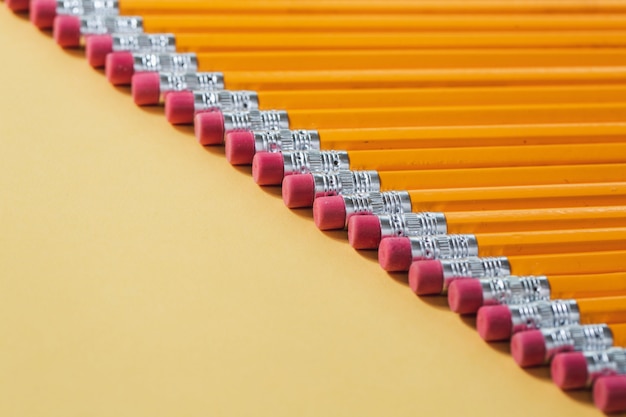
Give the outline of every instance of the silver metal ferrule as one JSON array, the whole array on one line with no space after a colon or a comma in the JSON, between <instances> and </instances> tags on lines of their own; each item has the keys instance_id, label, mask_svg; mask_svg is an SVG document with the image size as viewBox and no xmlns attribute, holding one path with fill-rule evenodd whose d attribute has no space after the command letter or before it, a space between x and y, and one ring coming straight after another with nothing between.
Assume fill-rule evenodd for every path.
<instances>
[{"instance_id":1,"label":"silver metal ferrule","mask_svg":"<svg viewBox=\"0 0 626 417\"><path fill-rule=\"evenodd\" d=\"M205 90L203 91L193 91L194 101L194 108L195 112L199 112L214 109L219 109L223 111L245 111L257 109L259 104L258 97L256 93L252 91Z\"/></svg>"},{"instance_id":2,"label":"silver metal ferrule","mask_svg":"<svg viewBox=\"0 0 626 417\"><path fill-rule=\"evenodd\" d=\"M506 257L471 257L463 259L442 260L441 263L444 278L443 291L446 292L449 285L454 279L473 278L486 278L510 276L511 272L510 263Z\"/></svg>"},{"instance_id":3,"label":"silver metal ferrule","mask_svg":"<svg viewBox=\"0 0 626 417\"><path fill-rule=\"evenodd\" d=\"M283 151L282 153L284 168L284 176L302 174L314 172L319 172L326 173L342 171L349 169L349 159L347 151L328 151L311 150L307 151Z\"/></svg>"},{"instance_id":4,"label":"silver metal ferrule","mask_svg":"<svg viewBox=\"0 0 626 417\"><path fill-rule=\"evenodd\" d=\"M80 31L81 35L98 35L118 33L143 33L143 19L139 16L114 16L94 14L92 15L80 16Z\"/></svg>"},{"instance_id":5,"label":"silver metal ferrule","mask_svg":"<svg viewBox=\"0 0 626 417\"><path fill-rule=\"evenodd\" d=\"M326 196L342 195L380 191L380 179L377 171L341 171L334 173L312 173L315 190L315 198Z\"/></svg>"},{"instance_id":6,"label":"silver metal ferrule","mask_svg":"<svg viewBox=\"0 0 626 417\"><path fill-rule=\"evenodd\" d=\"M388 192L375 192L355 194L343 195L346 213L346 218L344 227L346 227L350 218L354 215L363 215L372 214L376 215L402 213L408 213L412 211L412 206L409 193L405 191L390 191Z\"/></svg>"},{"instance_id":7,"label":"silver metal ferrule","mask_svg":"<svg viewBox=\"0 0 626 417\"><path fill-rule=\"evenodd\" d=\"M416 236L409 237L412 253L412 261L436 259L453 259L466 258L478 255L478 243L474 235L466 234L450 234L446 235Z\"/></svg>"},{"instance_id":8,"label":"silver metal ferrule","mask_svg":"<svg viewBox=\"0 0 626 417\"><path fill-rule=\"evenodd\" d=\"M172 72L177 73L193 72L197 71L197 58L195 53L149 53L133 53L134 69L135 72Z\"/></svg>"},{"instance_id":9,"label":"silver metal ferrule","mask_svg":"<svg viewBox=\"0 0 626 417\"><path fill-rule=\"evenodd\" d=\"M56 11L57 15L64 15L79 16L95 14L104 15L119 15L119 2L116 0L57 0L57 4Z\"/></svg>"},{"instance_id":10,"label":"silver metal ferrule","mask_svg":"<svg viewBox=\"0 0 626 417\"><path fill-rule=\"evenodd\" d=\"M604 350L612 347L614 342L612 333L609 327L605 324L595 324L591 325L575 325L553 328L540 329L545 341L546 353L546 362L548 362L557 354L562 352L577 351L591 351Z\"/></svg>"},{"instance_id":11,"label":"silver metal ferrule","mask_svg":"<svg viewBox=\"0 0 626 417\"><path fill-rule=\"evenodd\" d=\"M276 130L289 128L289 122L287 112L282 110L269 110L265 111L255 110L250 111L228 112L223 113L225 131L240 130Z\"/></svg>"},{"instance_id":12,"label":"silver metal ferrule","mask_svg":"<svg viewBox=\"0 0 626 417\"><path fill-rule=\"evenodd\" d=\"M253 132L255 144L255 152L267 152L274 153L286 151L299 151L320 150L320 140L318 132L314 130L296 130L282 129L278 130L255 131Z\"/></svg>"},{"instance_id":13,"label":"silver metal ferrule","mask_svg":"<svg viewBox=\"0 0 626 417\"><path fill-rule=\"evenodd\" d=\"M112 51L143 52L166 53L172 53L176 51L176 47L175 36L172 34L147 34L141 33L137 34L131 33L127 33L123 34L112 34Z\"/></svg>"},{"instance_id":14,"label":"silver metal ferrule","mask_svg":"<svg viewBox=\"0 0 626 417\"><path fill-rule=\"evenodd\" d=\"M580 324L580 314L578 306L575 300L554 300L552 301L538 301L534 302L508 306L512 317L513 333L526 330L565 326L575 324Z\"/></svg>"},{"instance_id":15,"label":"silver metal ferrule","mask_svg":"<svg viewBox=\"0 0 626 417\"><path fill-rule=\"evenodd\" d=\"M212 90L220 90L224 88L224 78L222 73L218 72L190 72L186 73L164 72L159 73L160 92L162 93L177 91L189 91Z\"/></svg>"},{"instance_id":16,"label":"silver metal ferrule","mask_svg":"<svg viewBox=\"0 0 626 417\"><path fill-rule=\"evenodd\" d=\"M402 213L384 214L378 215L381 228L381 239L388 237L443 235L447 234L447 225L444 213L430 212L424 212L416 213L408 212Z\"/></svg>"},{"instance_id":17,"label":"silver metal ferrule","mask_svg":"<svg viewBox=\"0 0 626 417\"><path fill-rule=\"evenodd\" d=\"M504 304L509 305L525 303L550 299L550 287L548 279L544 276L525 276L521 277L515 276L505 276L507 277L484 278L479 280L481 284L483 293L483 305L499 305Z\"/></svg>"},{"instance_id":18,"label":"silver metal ferrule","mask_svg":"<svg viewBox=\"0 0 626 417\"><path fill-rule=\"evenodd\" d=\"M587 363L588 379L587 384L590 386L598 377L612 375L626 375L626 348L618 347L613 347L602 351L595 351L583 352Z\"/></svg>"}]
</instances>

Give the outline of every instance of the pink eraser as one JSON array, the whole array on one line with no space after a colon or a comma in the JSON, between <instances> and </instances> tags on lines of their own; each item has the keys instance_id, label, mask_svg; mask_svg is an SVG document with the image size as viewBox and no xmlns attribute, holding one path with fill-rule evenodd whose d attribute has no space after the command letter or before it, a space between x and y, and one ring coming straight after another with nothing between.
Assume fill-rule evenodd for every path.
<instances>
[{"instance_id":1,"label":"pink eraser","mask_svg":"<svg viewBox=\"0 0 626 417\"><path fill-rule=\"evenodd\" d=\"M226 133L224 138L225 152L226 159L233 165L248 165L252 163L254 156L256 152L254 135L252 131L245 131L231 131Z\"/></svg>"},{"instance_id":2,"label":"pink eraser","mask_svg":"<svg viewBox=\"0 0 626 417\"><path fill-rule=\"evenodd\" d=\"M131 91L134 102L139 106L148 105L154 105L159 103L160 99L160 83L159 74L156 72L141 72L139 73L133 74L131 81Z\"/></svg>"},{"instance_id":3,"label":"pink eraser","mask_svg":"<svg viewBox=\"0 0 626 417\"><path fill-rule=\"evenodd\" d=\"M442 263L438 260L420 260L412 263L409 269L408 280L410 289L418 295L436 295L442 293L444 281Z\"/></svg>"},{"instance_id":4,"label":"pink eraser","mask_svg":"<svg viewBox=\"0 0 626 417\"><path fill-rule=\"evenodd\" d=\"M22 12L27 11L29 10L30 2L29 0L6 0L5 3L6 5L11 11L16 12Z\"/></svg>"},{"instance_id":5,"label":"pink eraser","mask_svg":"<svg viewBox=\"0 0 626 417\"><path fill-rule=\"evenodd\" d=\"M259 185L280 185L285 177L284 172L284 163L282 153L271 153L263 152L254 155L252 165L252 173L254 181Z\"/></svg>"},{"instance_id":6,"label":"pink eraser","mask_svg":"<svg viewBox=\"0 0 626 417\"><path fill-rule=\"evenodd\" d=\"M342 196L327 196L315 199L313 206L313 216L316 226L321 230L343 229L345 226L346 214L347 216L345 203Z\"/></svg>"},{"instance_id":7,"label":"pink eraser","mask_svg":"<svg viewBox=\"0 0 626 417\"><path fill-rule=\"evenodd\" d=\"M375 215L359 215L357 216L352 216L348 222L348 240L351 246L356 249L377 249L381 240L381 228L379 218Z\"/></svg>"},{"instance_id":8,"label":"pink eraser","mask_svg":"<svg viewBox=\"0 0 626 417\"><path fill-rule=\"evenodd\" d=\"M221 111L214 111L197 113L194 119L194 130L196 138L200 144L204 146L211 145L219 145L223 144L224 138L224 119ZM167 96L171 94L170 92Z\"/></svg>"},{"instance_id":9,"label":"pink eraser","mask_svg":"<svg viewBox=\"0 0 626 417\"><path fill-rule=\"evenodd\" d=\"M127 85L131 83L134 72L134 59L132 53L120 51L110 53L106 56L105 63L105 73L108 80L114 85Z\"/></svg>"},{"instance_id":10,"label":"pink eraser","mask_svg":"<svg viewBox=\"0 0 626 417\"><path fill-rule=\"evenodd\" d=\"M78 47L80 44L80 20L78 17L66 15L59 15L54 18L53 25L53 36L58 45L64 48L69 48Z\"/></svg>"},{"instance_id":11,"label":"pink eraser","mask_svg":"<svg viewBox=\"0 0 626 417\"><path fill-rule=\"evenodd\" d=\"M384 270L390 272L408 271L412 262L412 250L410 240L405 237L390 237L392 238L383 239L380 243L378 253L378 257L379 263Z\"/></svg>"},{"instance_id":12,"label":"pink eraser","mask_svg":"<svg viewBox=\"0 0 626 417\"><path fill-rule=\"evenodd\" d=\"M315 185L313 177L311 174L304 174L300 175L293 175L285 177L282 183L282 197L285 204L288 208L297 208L310 207L313 205L315 198Z\"/></svg>"},{"instance_id":13,"label":"pink eraser","mask_svg":"<svg viewBox=\"0 0 626 417\"><path fill-rule=\"evenodd\" d=\"M593 388L593 397L594 403L598 409L605 413L616 413L626 411L626 375L612 375L598 378L595 382Z\"/></svg>"},{"instance_id":14,"label":"pink eraser","mask_svg":"<svg viewBox=\"0 0 626 417\"><path fill-rule=\"evenodd\" d=\"M50 29L53 25L54 19L56 16L57 0L32 0L30 4L30 20L38 29Z\"/></svg>"},{"instance_id":15,"label":"pink eraser","mask_svg":"<svg viewBox=\"0 0 626 417\"><path fill-rule=\"evenodd\" d=\"M483 304L483 295L482 286L479 280L469 278L467 279L456 279L451 282L448 288L448 303L451 310L456 313L461 314L475 314Z\"/></svg>"},{"instance_id":16,"label":"pink eraser","mask_svg":"<svg viewBox=\"0 0 626 417\"><path fill-rule=\"evenodd\" d=\"M516 363L522 368L543 365L546 361L547 350L546 349L545 338L540 330L529 330L516 333L512 337L510 347L511 353Z\"/></svg>"},{"instance_id":17,"label":"pink eraser","mask_svg":"<svg viewBox=\"0 0 626 417\"><path fill-rule=\"evenodd\" d=\"M164 103L166 119L172 124L190 124L194 122L194 115L195 111L194 100L194 94L190 91L177 91L173 92L169 92L165 97L165 105Z\"/></svg>"},{"instance_id":18,"label":"pink eraser","mask_svg":"<svg viewBox=\"0 0 626 417\"><path fill-rule=\"evenodd\" d=\"M587 384L589 376L585 356L580 352L567 352L557 354L552 361L551 366L551 376L554 383L561 389L566 390L584 388Z\"/></svg>"},{"instance_id":19,"label":"pink eraser","mask_svg":"<svg viewBox=\"0 0 626 417\"><path fill-rule=\"evenodd\" d=\"M496 306L484 306L479 309L477 313L477 329L480 336L486 341L497 341L508 340L511 336L513 328L511 312L507 306L501 305Z\"/></svg>"},{"instance_id":20,"label":"pink eraser","mask_svg":"<svg viewBox=\"0 0 626 417\"><path fill-rule=\"evenodd\" d=\"M89 65L95 68L99 68L104 66L106 62L106 57L108 54L113 52L113 43L112 36L108 34L102 35L93 35L86 38L85 45L85 52Z\"/></svg>"}]
</instances>

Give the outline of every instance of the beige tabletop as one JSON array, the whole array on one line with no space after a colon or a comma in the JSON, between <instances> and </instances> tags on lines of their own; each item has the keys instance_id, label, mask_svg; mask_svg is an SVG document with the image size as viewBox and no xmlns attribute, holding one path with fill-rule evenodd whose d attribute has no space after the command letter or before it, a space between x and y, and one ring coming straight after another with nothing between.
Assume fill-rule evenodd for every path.
<instances>
[{"instance_id":1,"label":"beige tabletop","mask_svg":"<svg viewBox=\"0 0 626 417\"><path fill-rule=\"evenodd\" d=\"M313 224L310 210L290 211L282 204L279 187L262 189L253 183L249 168L232 168L219 148L201 148L189 129L169 126L159 108L138 109L132 102L128 89L109 86L101 72L90 69L80 51L65 52L56 46L48 33L37 31L24 16L16 17L0 4L0 381L0 417L78 417L385 416L598 416L587 392L567 394L553 386L546 369L521 371L509 356L507 344L486 345L477 335L472 319L462 319L450 312L443 297L419 299L407 287L403 275L391 276L379 269L374 253L359 253L348 247L345 232L321 233Z\"/></svg>"}]
</instances>

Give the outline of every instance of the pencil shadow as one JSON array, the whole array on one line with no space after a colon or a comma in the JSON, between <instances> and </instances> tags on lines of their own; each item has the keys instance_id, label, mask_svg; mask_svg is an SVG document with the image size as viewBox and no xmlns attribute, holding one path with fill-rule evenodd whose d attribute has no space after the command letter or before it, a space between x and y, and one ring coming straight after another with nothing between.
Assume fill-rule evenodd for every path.
<instances>
[{"instance_id":1,"label":"pencil shadow","mask_svg":"<svg viewBox=\"0 0 626 417\"><path fill-rule=\"evenodd\" d=\"M85 53L83 48L63 48L57 45L56 46L60 49L67 55L73 58L84 60L85 60Z\"/></svg>"},{"instance_id":2,"label":"pencil shadow","mask_svg":"<svg viewBox=\"0 0 626 417\"><path fill-rule=\"evenodd\" d=\"M137 108L146 113L153 115L157 115L164 116L164 111L163 106L157 105L152 105L148 106L137 106Z\"/></svg>"},{"instance_id":3,"label":"pencil shadow","mask_svg":"<svg viewBox=\"0 0 626 417\"><path fill-rule=\"evenodd\" d=\"M53 37L53 33L51 28L45 28L39 29L38 27L39 32L44 35L51 38Z\"/></svg>"},{"instance_id":4,"label":"pencil shadow","mask_svg":"<svg viewBox=\"0 0 626 417\"><path fill-rule=\"evenodd\" d=\"M507 339L506 341L486 342L487 345L492 349L499 353L510 355L510 343Z\"/></svg>"},{"instance_id":5,"label":"pencil shadow","mask_svg":"<svg viewBox=\"0 0 626 417\"><path fill-rule=\"evenodd\" d=\"M331 230L321 231L324 235L336 241L340 241L343 242L348 243L347 233L348 232L342 229L338 229L340 230Z\"/></svg>"},{"instance_id":6,"label":"pencil shadow","mask_svg":"<svg viewBox=\"0 0 626 417\"><path fill-rule=\"evenodd\" d=\"M11 12L13 15L15 17L30 24L29 12L27 11L11 11Z\"/></svg>"},{"instance_id":7,"label":"pencil shadow","mask_svg":"<svg viewBox=\"0 0 626 417\"><path fill-rule=\"evenodd\" d=\"M174 129L175 130L187 136L192 136L195 140L195 135L193 125L177 125L171 124L171 125ZM210 147L206 146L208 147L204 147L205 149L212 148L219 148L220 154L224 155L223 147ZM161 113L163 113L163 111L161 108Z\"/></svg>"},{"instance_id":8,"label":"pencil shadow","mask_svg":"<svg viewBox=\"0 0 626 417\"><path fill-rule=\"evenodd\" d=\"M593 399L592 394L590 389L580 389L582 390L562 391L566 396L575 401L579 403L589 404L589 405L593 406ZM610 415L615 415L614 413Z\"/></svg>"},{"instance_id":9,"label":"pencil shadow","mask_svg":"<svg viewBox=\"0 0 626 417\"><path fill-rule=\"evenodd\" d=\"M439 294L435 295L429 295L417 296L420 300L429 306L441 310L450 311L446 297ZM407 277L408 279L408 274Z\"/></svg>"},{"instance_id":10,"label":"pencil shadow","mask_svg":"<svg viewBox=\"0 0 626 417\"><path fill-rule=\"evenodd\" d=\"M356 253L363 258L368 261L378 263L378 256L377 251L367 250L355 250L355 254ZM345 238L347 244L348 242L346 237L346 239Z\"/></svg>"},{"instance_id":11,"label":"pencil shadow","mask_svg":"<svg viewBox=\"0 0 626 417\"><path fill-rule=\"evenodd\" d=\"M312 221L313 221L313 213L311 208L309 207L304 207L306 208L301 208L289 209L291 213L301 218L308 219ZM282 200L282 187L277 186L273 187L273 188L277 189Z\"/></svg>"},{"instance_id":12,"label":"pencil shadow","mask_svg":"<svg viewBox=\"0 0 626 417\"><path fill-rule=\"evenodd\" d=\"M459 318L463 324L475 330L476 330L476 315L474 314L466 314L462 315L459 315ZM446 298L446 304L447 302L447 296Z\"/></svg>"},{"instance_id":13,"label":"pencil shadow","mask_svg":"<svg viewBox=\"0 0 626 417\"><path fill-rule=\"evenodd\" d=\"M204 151L212 155L216 156L225 157L225 152L223 146L200 146ZM188 126L174 126L175 129L187 134L194 136L195 141L195 135L193 131L193 126L190 131Z\"/></svg>"},{"instance_id":14,"label":"pencil shadow","mask_svg":"<svg viewBox=\"0 0 626 417\"><path fill-rule=\"evenodd\" d=\"M240 166L231 165L232 168L238 173L245 176L246 177L251 178L252 176L252 171L251 166L240 165ZM269 193L273 195L275 194L273 193Z\"/></svg>"},{"instance_id":15,"label":"pencil shadow","mask_svg":"<svg viewBox=\"0 0 626 417\"><path fill-rule=\"evenodd\" d=\"M529 375L534 378L544 380L549 380L551 379L549 366L544 365L542 366L524 368L520 368L528 375Z\"/></svg>"},{"instance_id":16,"label":"pencil shadow","mask_svg":"<svg viewBox=\"0 0 626 417\"><path fill-rule=\"evenodd\" d=\"M113 89L119 93L122 94L129 96L131 95L131 93L130 86L122 85L112 85Z\"/></svg>"},{"instance_id":17,"label":"pencil shadow","mask_svg":"<svg viewBox=\"0 0 626 417\"><path fill-rule=\"evenodd\" d=\"M279 186L259 186L260 190L274 198L278 198L282 200L282 188ZM252 177L251 172L251 167L248 168L248 173L250 177ZM298 212L300 210L291 210L294 212Z\"/></svg>"}]
</instances>

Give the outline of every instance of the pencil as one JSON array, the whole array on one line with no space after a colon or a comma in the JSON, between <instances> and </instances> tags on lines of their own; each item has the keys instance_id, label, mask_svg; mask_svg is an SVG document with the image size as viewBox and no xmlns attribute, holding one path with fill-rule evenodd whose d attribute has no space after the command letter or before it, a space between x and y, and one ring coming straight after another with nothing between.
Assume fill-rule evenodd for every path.
<instances>
[{"instance_id":1,"label":"pencil","mask_svg":"<svg viewBox=\"0 0 626 417\"><path fill-rule=\"evenodd\" d=\"M556 354L564 352L579 351L602 350L617 346L626 347L626 323L603 324L575 325L564 326L555 328L535 329L516 333L511 338L511 354L517 364L524 368L548 364Z\"/></svg>"},{"instance_id":2,"label":"pencil","mask_svg":"<svg viewBox=\"0 0 626 417\"><path fill-rule=\"evenodd\" d=\"M561 123L576 122L586 123L593 122L620 122L626 118L626 103L558 103L554 104L487 105L473 106L406 107L396 108L379 107L375 108L333 109L259 110L213 111L197 113L194 118L195 137L201 145L214 145L223 144L225 133L235 130L266 130L286 128L309 129L366 128L379 127L394 128L398 127L480 125Z\"/></svg>"},{"instance_id":3,"label":"pencil","mask_svg":"<svg viewBox=\"0 0 626 417\"><path fill-rule=\"evenodd\" d=\"M547 85L623 83L625 70L624 65L608 65L584 63L560 64L553 57L552 64L524 64L514 57L508 65L503 60L500 65L468 66L464 67L451 58L448 65L425 61L420 66L407 59L417 54L405 54L401 64L395 65L392 59L370 60L359 69L353 63L343 63L343 58L333 63L320 61L312 66L307 66L307 60L300 61L294 56L290 65L280 66L277 60L249 60L246 66L227 71L226 66L219 66L217 60L209 66L203 58L205 54L192 54L196 67L183 69L188 72L216 70L223 72L229 90L273 90L334 88L407 88L433 86L485 86L508 85ZM127 85L138 80L133 78L134 73L167 71L168 61L177 60L191 53L171 54L114 52L106 55L105 68L107 78L113 85ZM148 88L154 88L154 78L143 82ZM146 60L151 60L151 66L144 65ZM352 55L345 50L347 58ZM362 54L363 59L368 54ZM357 50L354 55L359 55Z\"/></svg>"},{"instance_id":4,"label":"pencil","mask_svg":"<svg viewBox=\"0 0 626 417\"><path fill-rule=\"evenodd\" d=\"M281 153L259 153L254 156L252 167L253 180L260 185L280 185L286 176L315 172L334 172L344 170L371 170L384 171L475 168L553 165L599 164L626 162L626 143L594 144L585 144L473 147L416 149L391 149L352 151L285 151Z\"/></svg>"},{"instance_id":5,"label":"pencil","mask_svg":"<svg viewBox=\"0 0 626 417\"><path fill-rule=\"evenodd\" d=\"M420 236L451 233L457 234L472 233L490 233L590 228L626 227L626 206L608 206L606 207L563 207L553 208L447 212L423 212L352 216L348 223L348 241L354 249L376 249L382 240L390 237L407 236Z\"/></svg>"},{"instance_id":6,"label":"pencil","mask_svg":"<svg viewBox=\"0 0 626 417\"><path fill-rule=\"evenodd\" d=\"M359 215L382 215L425 211L456 212L468 211L472 212L483 211L522 209L550 209L566 207L594 207L626 204L626 183L591 183L587 184L561 184L551 185L478 187L376 192L363 194L330 196L316 198L313 204L313 217L316 225L321 231L346 228L351 217Z\"/></svg>"},{"instance_id":7,"label":"pencil","mask_svg":"<svg viewBox=\"0 0 626 417\"><path fill-rule=\"evenodd\" d=\"M471 188L478 187L551 185L562 184L619 182L626 181L626 164L601 164L597 165L579 165L481 168L401 171L345 171L329 174L317 173L287 176L282 183L283 202L290 208L311 207L315 198L324 196L341 195L375 191L393 191L417 189Z\"/></svg>"},{"instance_id":8,"label":"pencil","mask_svg":"<svg viewBox=\"0 0 626 417\"><path fill-rule=\"evenodd\" d=\"M397 272L408 271L412 263L420 260L465 258L472 256L492 256L525 255L572 252L626 250L626 228L620 227L610 228L555 230L470 234L442 235L399 237L391 237L382 240L378 248L378 259L381 266L386 272Z\"/></svg>"},{"instance_id":9,"label":"pencil","mask_svg":"<svg viewBox=\"0 0 626 417\"><path fill-rule=\"evenodd\" d=\"M291 110L390 107L394 108L421 106L435 107L440 106L476 106L480 105L586 103L621 102L626 95L626 85L573 85L571 86L544 86L427 88L368 89L354 90L349 89L331 90L302 90L245 92L231 91L232 96L243 95L253 98L258 109L268 109L283 108ZM191 124L196 113L216 109L231 111L239 109L232 104L240 101L229 98L222 103L214 97L216 91L178 91L168 93L164 101L166 117L171 124ZM136 104L152 104L155 100L143 100L143 93L133 94Z\"/></svg>"},{"instance_id":10,"label":"pencil","mask_svg":"<svg viewBox=\"0 0 626 417\"><path fill-rule=\"evenodd\" d=\"M544 300L572 298L596 298L612 296L626 296L626 273L622 272L615 273L550 276L515 276L475 279L461 279L452 281L448 288L448 303L452 311L459 314L475 314L482 305L512 305Z\"/></svg>"},{"instance_id":11,"label":"pencil","mask_svg":"<svg viewBox=\"0 0 626 417\"><path fill-rule=\"evenodd\" d=\"M484 306L479 309L477 315L477 329L480 336L487 341L494 341L509 340L514 333L529 330L579 324L603 324L626 323L626 297L622 296L609 297L540 301L515 305L506 305ZM553 365L557 357L552 360Z\"/></svg>"},{"instance_id":12,"label":"pencil","mask_svg":"<svg viewBox=\"0 0 626 417\"><path fill-rule=\"evenodd\" d=\"M257 152L279 152L283 150L297 150L318 149L325 150L342 149L351 150L431 148L474 146L506 146L576 143L587 143L591 141L598 143L621 142L626 136L626 123L579 123L507 125L410 127L398 128L337 129L264 131L236 131L226 133L224 142L226 156L231 164L236 165L251 164L254 156Z\"/></svg>"}]
</instances>

